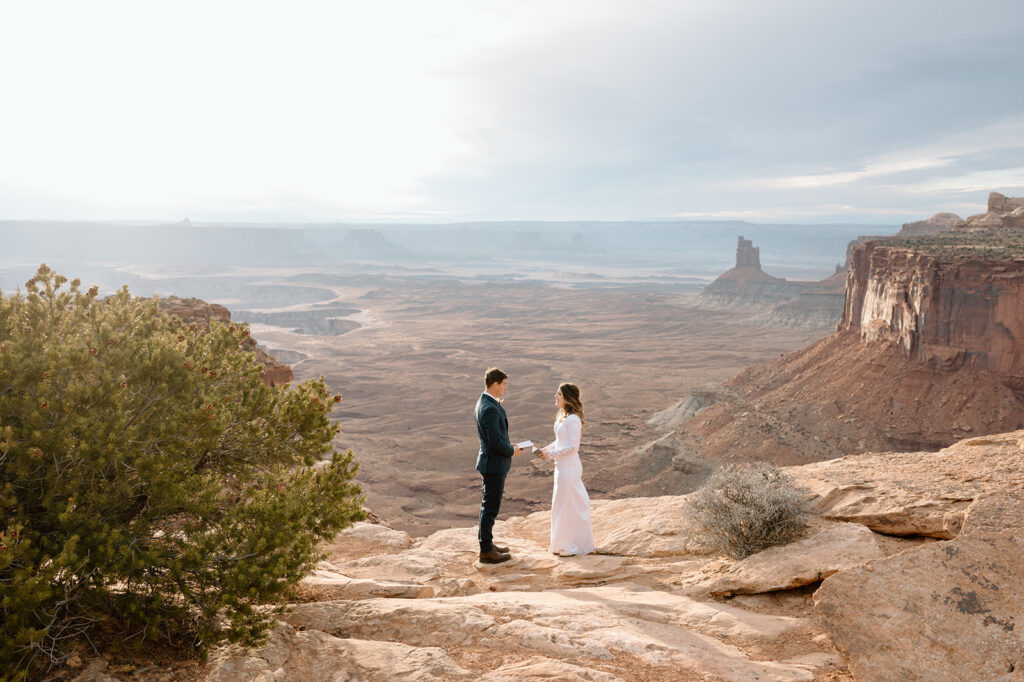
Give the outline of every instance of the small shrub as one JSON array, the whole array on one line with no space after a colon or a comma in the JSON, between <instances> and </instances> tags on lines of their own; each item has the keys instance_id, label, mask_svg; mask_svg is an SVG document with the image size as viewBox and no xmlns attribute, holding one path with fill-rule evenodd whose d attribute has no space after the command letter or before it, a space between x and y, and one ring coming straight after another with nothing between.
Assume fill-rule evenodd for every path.
<instances>
[{"instance_id":1,"label":"small shrub","mask_svg":"<svg viewBox=\"0 0 1024 682\"><path fill-rule=\"evenodd\" d=\"M690 496L690 507L695 525L710 549L739 559L771 546L789 542L799 535L807 525L809 495L776 467L764 464L750 466L727 465L712 474L701 488Z\"/></svg>"},{"instance_id":2,"label":"small shrub","mask_svg":"<svg viewBox=\"0 0 1024 682\"><path fill-rule=\"evenodd\" d=\"M321 558L317 543L364 516L353 455L331 452L336 429L327 416L336 401L321 378L289 387L268 387L259 379L260 365L239 345L249 332L244 326L212 323L208 330L159 314L157 301L133 298L125 288L106 300L42 266L23 293L0 297L0 680L38 676L60 664L70 652L105 638L111 646L150 646L157 641L189 655L222 641L258 642L273 622L272 613L261 605L283 602L289 589Z\"/></svg>"}]
</instances>

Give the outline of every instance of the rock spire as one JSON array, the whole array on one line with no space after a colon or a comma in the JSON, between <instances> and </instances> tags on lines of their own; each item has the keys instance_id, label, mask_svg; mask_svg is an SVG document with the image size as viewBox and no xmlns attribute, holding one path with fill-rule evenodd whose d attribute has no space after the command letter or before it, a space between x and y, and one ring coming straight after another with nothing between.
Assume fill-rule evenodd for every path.
<instances>
[{"instance_id":1,"label":"rock spire","mask_svg":"<svg viewBox=\"0 0 1024 682\"><path fill-rule=\"evenodd\" d=\"M747 267L751 267L761 269L759 257L759 247L754 247L752 242L739 235L736 253L736 268Z\"/></svg>"}]
</instances>

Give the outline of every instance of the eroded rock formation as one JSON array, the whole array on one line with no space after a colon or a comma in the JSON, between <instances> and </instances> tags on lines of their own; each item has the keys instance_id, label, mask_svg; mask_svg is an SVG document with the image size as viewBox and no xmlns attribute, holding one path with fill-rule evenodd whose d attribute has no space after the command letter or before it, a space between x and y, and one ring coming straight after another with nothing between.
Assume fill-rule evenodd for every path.
<instances>
[{"instance_id":1,"label":"eroded rock formation","mask_svg":"<svg viewBox=\"0 0 1024 682\"><path fill-rule=\"evenodd\" d=\"M769 326L803 329L811 329L833 330L840 316L845 298L845 286L846 272L842 271L800 292L795 298L776 304L768 310L752 318L753 323Z\"/></svg>"},{"instance_id":2,"label":"eroded rock formation","mask_svg":"<svg viewBox=\"0 0 1024 682\"><path fill-rule=\"evenodd\" d=\"M735 267L725 272L703 290L697 301L698 307L749 310L762 310L774 304L792 299L802 291L810 287L809 283L792 282L769 275L761 269L759 254L759 248L753 246L752 242L741 236L738 239Z\"/></svg>"},{"instance_id":3,"label":"eroded rock formation","mask_svg":"<svg viewBox=\"0 0 1024 682\"><path fill-rule=\"evenodd\" d=\"M946 212L941 212L933 215L929 218L924 220L907 223L902 226L896 236L913 236L925 234L934 234L950 230L962 220L957 214Z\"/></svg>"},{"instance_id":4,"label":"eroded rock formation","mask_svg":"<svg viewBox=\"0 0 1024 682\"><path fill-rule=\"evenodd\" d=\"M226 324L230 323L231 317L230 311L226 307L216 304L211 304L196 298L160 297L159 302L160 311L169 316L176 316L186 324L197 324L208 329L211 319Z\"/></svg>"},{"instance_id":5,"label":"eroded rock formation","mask_svg":"<svg viewBox=\"0 0 1024 682\"><path fill-rule=\"evenodd\" d=\"M751 240L746 240L743 236L739 236L736 255L736 268L752 267L761 270L759 254L759 247L754 247Z\"/></svg>"},{"instance_id":6,"label":"eroded rock formation","mask_svg":"<svg viewBox=\"0 0 1024 682\"><path fill-rule=\"evenodd\" d=\"M936 234L950 231L963 220L956 214L947 212L939 212L924 220L910 222L902 225L900 230L894 235L862 235L849 242L847 246L844 263L837 267L837 273L842 272L844 279L850 268L853 251L855 247L870 241L886 240L890 237L907 237Z\"/></svg>"},{"instance_id":7,"label":"eroded rock formation","mask_svg":"<svg viewBox=\"0 0 1024 682\"><path fill-rule=\"evenodd\" d=\"M208 329L212 319L228 325L231 321L231 312L222 305L208 303L196 298L186 299L174 297L160 298L159 304L161 311L170 316L176 316L187 324L197 324ZM243 349L254 353L256 362L264 367L259 376L269 386L281 385L291 382L293 378L293 372L290 366L278 362L274 357L257 346L257 341L248 335L242 342Z\"/></svg>"},{"instance_id":8,"label":"eroded rock formation","mask_svg":"<svg viewBox=\"0 0 1024 682\"><path fill-rule=\"evenodd\" d=\"M807 329L833 329L841 313L846 273L839 265L834 275L819 282L790 281L769 275L761 269L759 248L741 235L738 239L735 266L706 287L695 302L698 308L759 312L750 322L758 325Z\"/></svg>"},{"instance_id":9,"label":"eroded rock formation","mask_svg":"<svg viewBox=\"0 0 1024 682\"><path fill-rule=\"evenodd\" d=\"M995 228L1024 228L1024 197L1007 197L997 192L992 192L988 197L987 213L971 216L957 224L955 229L968 231Z\"/></svg>"},{"instance_id":10,"label":"eroded rock formation","mask_svg":"<svg viewBox=\"0 0 1024 682\"><path fill-rule=\"evenodd\" d=\"M993 499L992 495L1024 491L1024 431L964 439L938 452L865 453L789 469L791 476L814 495L816 512L832 520L855 522L887 535L932 537L942 539L954 539L967 527L988 531L1024 525L1024 517L1019 507L1000 497Z\"/></svg>"},{"instance_id":11,"label":"eroded rock formation","mask_svg":"<svg viewBox=\"0 0 1024 682\"><path fill-rule=\"evenodd\" d=\"M1024 197L1007 197L997 192L991 192L988 199L987 210L988 213L1009 213L1020 208L1024 208Z\"/></svg>"},{"instance_id":12,"label":"eroded rock formation","mask_svg":"<svg viewBox=\"0 0 1024 682\"><path fill-rule=\"evenodd\" d=\"M758 460L789 464L823 460L865 450L940 449L966 435L1008 431L1024 427L1024 231L1013 226L978 230L944 229L914 236L899 236L855 245L851 256L842 317L833 336L770 363L749 368L720 387L717 403L681 423L659 442L676 447L678 454L663 461ZM680 473L665 468L662 485L686 484ZM1004 212L1003 217L1024 209L1001 199L990 202ZM930 220L935 229L952 219L941 215Z\"/></svg>"}]
</instances>

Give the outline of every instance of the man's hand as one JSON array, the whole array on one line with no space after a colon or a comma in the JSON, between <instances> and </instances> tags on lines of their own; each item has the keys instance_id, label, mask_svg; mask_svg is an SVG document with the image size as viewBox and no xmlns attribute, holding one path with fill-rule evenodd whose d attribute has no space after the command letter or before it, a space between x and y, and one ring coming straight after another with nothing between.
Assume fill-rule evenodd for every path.
<instances>
[{"instance_id":1,"label":"man's hand","mask_svg":"<svg viewBox=\"0 0 1024 682\"><path fill-rule=\"evenodd\" d=\"M516 456L520 455L523 451L522 449L517 446L514 446L513 458L515 456Z\"/></svg>"}]
</instances>

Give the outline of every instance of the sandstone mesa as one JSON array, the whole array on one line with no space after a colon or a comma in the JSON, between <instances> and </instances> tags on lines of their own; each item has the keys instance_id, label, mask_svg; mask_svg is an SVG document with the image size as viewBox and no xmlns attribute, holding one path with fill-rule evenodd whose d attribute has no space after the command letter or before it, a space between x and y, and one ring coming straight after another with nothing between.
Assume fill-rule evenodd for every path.
<instances>
[{"instance_id":1,"label":"sandstone mesa","mask_svg":"<svg viewBox=\"0 0 1024 682\"><path fill-rule=\"evenodd\" d=\"M736 265L707 286L697 298L695 304L698 308L731 310L762 313L751 321L756 324L812 329L832 327L842 307L843 284L838 267L836 275L820 282L790 281L772 276L763 271L760 261L760 249L740 235L737 242Z\"/></svg>"}]
</instances>

